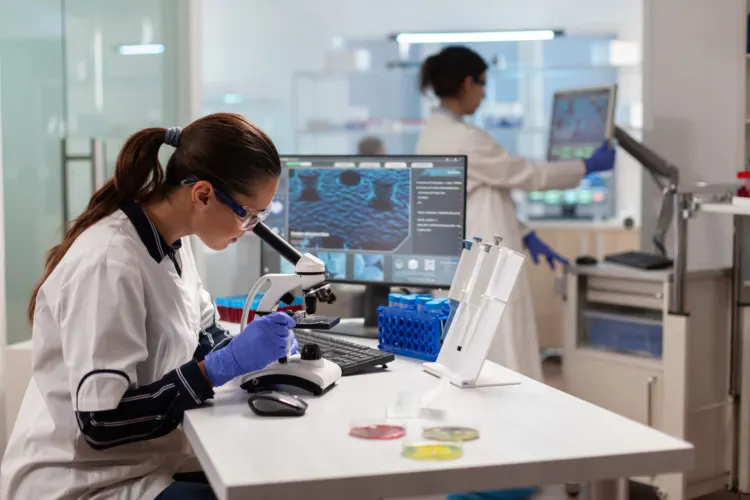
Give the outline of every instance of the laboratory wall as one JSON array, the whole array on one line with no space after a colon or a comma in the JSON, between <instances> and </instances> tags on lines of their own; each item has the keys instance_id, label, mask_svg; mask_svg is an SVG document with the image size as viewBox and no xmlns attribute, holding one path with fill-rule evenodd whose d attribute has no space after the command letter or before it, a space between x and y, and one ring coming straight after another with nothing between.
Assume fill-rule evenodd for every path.
<instances>
[{"instance_id":1,"label":"laboratory wall","mask_svg":"<svg viewBox=\"0 0 750 500\"><path fill-rule=\"evenodd\" d=\"M680 169L680 185L687 189L699 182L714 183L735 182L736 172L747 169L746 136L748 124L746 102L746 72L749 59L746 54L747 0L730 0L721 3L721 8L696 0L680 1L681 17L680 23L674 23L674 2L648 2L644 13L645 39L649 49L644 55L645 71L650 75L644 86L644 142ZM688 225L687 255L689 269L701 269L732 265L732 219L721 215L702 213L691 219ZM643 214L657 214L662 197L659 189L647 176L643 180ZM642 243L643 249L652 250L650 238L656 225L656 217L644 217ZM669 254L673 255L673 231L668 236Z\"/></svg>"},{"instance_id":2,"label":"laboratory wall","mask_svg":"<svg viewBox=\"0 0 750 500\"><path fill-rule=\"evenodd\" d=\"M377 2L330 0L303 3L281 0L272 3L255 0L218 0L202 4L203 88L204 112L235 111L244 114L267 130L282 152L353 153L356 149L356 134L309 133L313 117L341 123L359 106L357 100L367 93L371 111L376 108L384 115L400 113L399 133L382 132L388 151L401 153L412 152L417 134L410 128L414 118L426 115L425 103L417 101L416 65L389 72L385 66L400 57L398 44L388 41L388 35L403 31L462 31L504 29L555 28L565 30L568 45L558 55L570 50L579 36L591 47L603 39L628 42L627 68L619 68L623 53L611 53L598 61L590 48L586 62L594 70L581 70L581 61L559 60L576 70L566 72L570 86L601 82L602 75L620 84L620 101L632 104L628 120L640 137L641 87L640 55L641 51L643 0L604 1L586 0L479 0L462 9L450 0L416 0L406 5L395 0ZM217 295L242 293L257 276L258 263L255 242L242 240L227 256L206 255L208 287ZM639 224L641 170L626 158L615 173L615 222L630 216ZM535 101L540 109L548 105L554 76L537 70L520 78L499 68L491 80L516 92L517 100ZM544 57L553 58L554 52L535 41L493 49L493 54L502 53L506 64L544 65ZM342 51L366 49L371 57L364 72L342 79ZM545 145L544 135L510 140L511 132L498 134L498 138L523 155L532 150L538 159ZM440 46L411 47L407 59L415 64ZM544 114L524 117L538 128L547 126ZM476 117L483 125L485 116Z\"/></svg>"}]
</instances>

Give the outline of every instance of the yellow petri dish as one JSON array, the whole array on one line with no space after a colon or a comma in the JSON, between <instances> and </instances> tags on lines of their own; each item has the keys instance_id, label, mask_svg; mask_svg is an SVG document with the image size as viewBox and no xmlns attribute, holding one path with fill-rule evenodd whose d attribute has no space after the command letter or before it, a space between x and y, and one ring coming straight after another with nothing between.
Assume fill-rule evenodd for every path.
<instances>
[{"instance_id":1,"label":"yellow petri dish","mask_svg":"<svg viewBox=\"0 0 750 500\"><path fill-rule=\"evenodd\" d=\"M402 449L402 455L407 458L417 460L451 460L459 458L463 455L463 451L462 446L458 443L430 442L418 442L416 443L405 443Z\"/></svg>"}]
</instances>

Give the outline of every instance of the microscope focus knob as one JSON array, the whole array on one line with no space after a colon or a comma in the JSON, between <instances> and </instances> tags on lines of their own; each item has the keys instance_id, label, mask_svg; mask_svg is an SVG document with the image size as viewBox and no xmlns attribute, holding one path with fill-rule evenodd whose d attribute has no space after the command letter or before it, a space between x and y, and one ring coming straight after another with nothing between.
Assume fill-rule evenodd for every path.
<instances>
[{"instance_id":1,"label":"microscope focus knob","mask_svg":"<svg viewBox=\"0 0 750 500\"><path fill-rule=\"evenodd\" d=\"M318 360L322 358L322 352L318 344L312 343L304 345L301 351L301 360L311 361Z\"/></svg>"}]
</instances>

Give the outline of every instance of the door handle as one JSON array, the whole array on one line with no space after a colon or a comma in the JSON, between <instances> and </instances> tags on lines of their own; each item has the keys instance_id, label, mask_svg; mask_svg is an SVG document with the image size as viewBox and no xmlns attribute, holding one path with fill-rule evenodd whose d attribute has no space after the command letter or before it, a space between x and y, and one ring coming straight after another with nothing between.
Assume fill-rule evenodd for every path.
<instances>
[{"instance_id":1,"label":"door handle","mask_svg":"<svg viewBox=\"0 0 750 500\"><path fill-rule=\"evenodd\" d=\"M96 138L90 138L90 154L72 155L67 152L67 138L61 139L61 163L62 215L64 232L67 232L71 216L69 209L69 197L68 164L73 161L86 161L90 162L91 168L91 178L94 192L103 186L106 180L106 161L103 140Z\"/></svg>"},{"instance_id":2,"label":"door handle","mask_svg":"<svg viewBox=\"0 0 750 500\"><path fill-rule=\"evenodd\" d=\"M649 427L653 427L652 426L653 411L652 413L653 406L653 394L654 386L659 377L655 376L650 376L647 381L647 417L646 422Z\"/></svg>"}]
</instances>

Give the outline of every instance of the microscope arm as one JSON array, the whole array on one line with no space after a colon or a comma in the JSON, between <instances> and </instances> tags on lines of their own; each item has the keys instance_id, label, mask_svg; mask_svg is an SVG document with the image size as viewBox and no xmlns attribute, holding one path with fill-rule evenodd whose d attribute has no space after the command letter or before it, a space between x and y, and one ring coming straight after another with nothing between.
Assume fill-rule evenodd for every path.
<instances>
[{"instance_id":1,"label":"microscope arm","mask_svg":"<svg viewBox=\"0 0 750 500\"><path fill-rule=\"evenodd\" d=\"M253 232L267 244L284 258L292 264L296 266L299 261L304 256L300 252L285 240L272 231L267 225L262 222L260 222L253 227Z\"/></svg>"},{"instance_id":2,"label":"microscope arm","mask_svg":"<svg viewBox=\"0 0 750 500\"><path fill-rule=\"evenodd\" d=\"M325 264L318 258L308 253L302 254L263 223L258 223L252 231L284 258L295 265L295 274L268 274L261 277L254 285L248 295L242 314L241 327L246 325L253 299L259 292L265 292L256 310L256 314L267 314L274 311L285 295L289 294L297 288L301 288L305 294L327 303L333 303L336 297L326 283Z\"/></svg>"}]
</instances>

